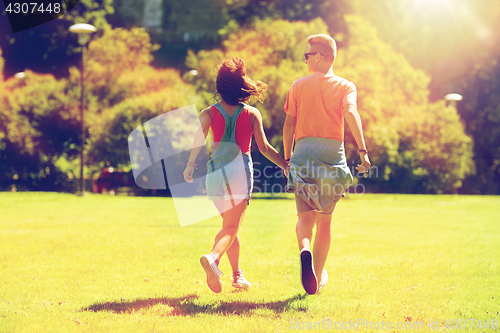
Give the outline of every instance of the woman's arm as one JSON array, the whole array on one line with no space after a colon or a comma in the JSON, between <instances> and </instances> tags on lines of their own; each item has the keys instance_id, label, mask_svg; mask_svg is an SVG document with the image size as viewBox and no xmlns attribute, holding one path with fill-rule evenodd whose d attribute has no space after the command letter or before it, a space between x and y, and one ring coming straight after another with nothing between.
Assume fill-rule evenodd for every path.
<instances>
[{"instance_id":1,"label":"woman's arm","mask_svg":"<svg viewBox=\"0 0 500 333\"><path fill-rule=\"evenodd\" d=\"M270 145L265 134L263 127L262 121L262 117L260 113L257 109L253 108L252 111L253 119L252 123L253 133L257 144L260 151L264 156L284 170L286 176L288 171L289 163L284 160L279 154L274 147Z\"/></svg>"},{"instance_id":2,"label":"woman's arm","mask_svg":"<svg viewBox=\"0 0 500 333\"><path fill-rule=\"evenodd\" d=\"M189 159L188 164L183 173L185 181L190 182L194 182L192 177L196 164L194 163L206 139L209 130L212 123L212 117L210 114L210 109L208 108L201 111L200 116L200 121L201 125L197 132L193 141L193 145L191 151Z\"/></svg>"},{"instance_id":3,"label":"woman's arm","mask_svg":"<svg viewBox=\"0 0 500 333\"><path fill-rule=\"evenodd\" d=\"M366 147L363 134L361 119L357 110L356 106L352 105L348 105L346 109L344 109L344 116L347 122L356 142L359 149L361 150L365 150L365 152L360 152L359 154L362 164L358 164L356 168L359 172L363 173L368 171L371 164L368 157L368 153L366 151Z\"/></svg>"}]
</instances>

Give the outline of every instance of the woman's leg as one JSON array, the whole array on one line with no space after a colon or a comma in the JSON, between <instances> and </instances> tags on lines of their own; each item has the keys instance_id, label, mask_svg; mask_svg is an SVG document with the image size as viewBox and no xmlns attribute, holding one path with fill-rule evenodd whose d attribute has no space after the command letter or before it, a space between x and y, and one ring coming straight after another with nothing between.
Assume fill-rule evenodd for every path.
<instances>
[{"instance_id":1,"label":"woman's leg","mask_svg":"<svg viewBox=\"0 0 500 333\"><path fill-rule=\"evenodd\" d=\"M238 270L240 269L239 264L239 258L240 244L239 237L238 233L237 233L232 244L231 245L227 250L227 255L230 263L233 270L233 272ZM222 218L224 218L224 213L225 203L224 199L219 201L214 201L214 203L218 210ZM245 211L244 211L240 219L240 225L242 221L243 220Z\"/></svg>"},{"instance_id":2,"label":"woman's leg","mask_svg":"<svg viewBox=\"0 0 500 333\"><path fill-rule=\"evenodd\" d=\"M237 234L247 206L247 200L244 200L234 207L226 210L223 214L223 226L217 235L211 253L216 255L219 259L228 250L237 238ZM239 256L239 239L238 239L237 247L233 248L230 254L228 251L228 257L233 267L233 261L235 256ZM230 207L231 203L230 201L226 202L226 207ZM236 263L238 266L238 259L236 259Z\"/></svg>"},{"instance_id":3,"label":"woman's leg","mask_svg":"<svg viewBox=\"0 0 500 333\"><path fill-rule=\"evenodd\" d=\"M233 272L240 270L239 262L240 248L240 244L239 235L237 232L233 242L227 251L227 255L232 268ZM243 212L241 215L240 219L239 226L242 224L246 210L243 210ZM246 199L244 204L248 206L248 202Z\"/></svg>"},{"instance_id":4,"label":"woman's leg","mask_svg":"<svg viewBox=\"0 0 500 333\"><path fill-rule=\"evenodd\" d=\"M215 200L214 203L222 218L224 217L225 201L223 200Z\"/></svg>"},{"instance_id":5,"label":"woman's leg","mask_svg":"<svg viewBox=\"0 0 500 333\"><path fill-rule=\"evenodd\" d=\"M238 232L232 244L231 245L227 250L227 254L231 267L234 273L240 269L239 262L240 245Z\"/></svg>"}]
</instances>

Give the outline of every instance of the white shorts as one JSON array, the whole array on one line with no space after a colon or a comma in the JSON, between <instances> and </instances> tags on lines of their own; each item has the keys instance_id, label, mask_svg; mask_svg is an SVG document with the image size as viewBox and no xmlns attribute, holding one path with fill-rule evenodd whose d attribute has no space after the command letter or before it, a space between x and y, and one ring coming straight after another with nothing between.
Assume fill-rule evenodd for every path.
<instances>
[{"instance_id":1,"label":"white shorts","mask_svg":"<svg viewBox=\"0 0 500 333\"><path fill-rule=\"evenodd\" d=\"M245 154L239 154L243 158L238 157L233 161L215 170L210 167L210 161L208 164L206 180L206 186L208 198L213 201L226 200L235 200L239 202L246 199L250 199L253 188L253 163L251 157Z\"/></svg>"}]
</instances>

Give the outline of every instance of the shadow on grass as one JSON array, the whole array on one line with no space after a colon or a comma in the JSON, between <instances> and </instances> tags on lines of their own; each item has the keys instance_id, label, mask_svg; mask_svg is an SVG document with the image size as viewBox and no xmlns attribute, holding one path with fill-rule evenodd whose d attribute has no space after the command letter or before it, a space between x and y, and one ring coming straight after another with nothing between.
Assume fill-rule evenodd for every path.
<instances>
[{"instance_id":1,"label":"shadow on grass","mask_svg":"<svg viewBox=\"0 0 500 333\"><path fill-rule=\"evenodd\" d=\"M120 314L137 312L142 310L146 310L160 304L166 305L172 308L168 315L179 316L186 316L204 313L209 314L240 315L247 314L256 309L267 309L277 314L281 313L288 310L301 311L307 311L307 307L299 304L292 306L293 302L305 299L308 294L298 294L283 301L265 302L239 301L217 301L207 304L203 304L197 301L198 295L190 295L178 298L171 298L167 297L157 298L140 299L129 301L96 303L80 310L85 311L102 312L100 311L112 312Z\"/></svg>"}]
</instances>

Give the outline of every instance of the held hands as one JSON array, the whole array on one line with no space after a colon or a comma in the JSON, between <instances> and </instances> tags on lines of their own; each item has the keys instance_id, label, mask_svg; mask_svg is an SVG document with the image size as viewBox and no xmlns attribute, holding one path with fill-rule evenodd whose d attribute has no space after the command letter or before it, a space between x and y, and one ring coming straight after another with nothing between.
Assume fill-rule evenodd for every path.
<instances>
[{"instance_id":1,"label":"held hands","mask_svg":"<svg viewBox=\"0 0 500 333\"><path fill-rule=\"evenodd\" d=\"M288 178L290 167L290 161L285 160L285 162L286 164L284 168L282 168L284 173L286 177L287 178Z\"/></svg>"},{"instance_id":2,"label":"held hands","mask_svg":"<svg viewBox=\"0 0 500 333\"><path fill-rule=\"evenodd\" d=\"M362 163L357 165L355 168L359 173L363 173L368 172L369 168L371 164L369 160L367 152L360 152L359 154Z\"/></svg>"},{"instance_id":3,"label":"held hands","mask_svg":"<svg viewBox=\"0 0 500 333\"><path fill-rule=\"evenodd\" d=\"M290 167L290 159L283 159L283 163L279 163L282 165L277 165L281 167L286 178L288 178Z\"/></svg>"}]
</instances>

